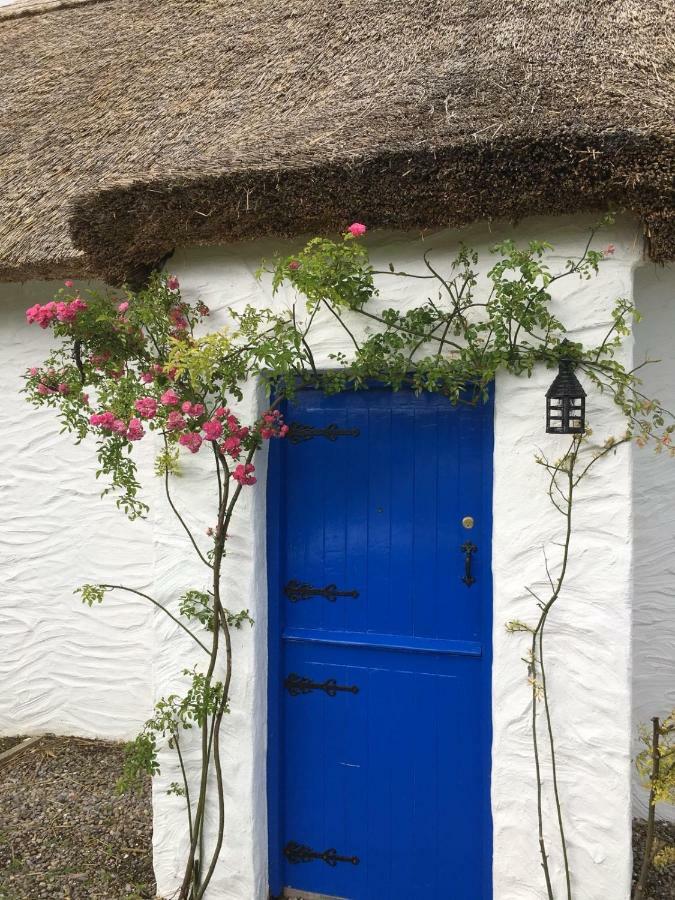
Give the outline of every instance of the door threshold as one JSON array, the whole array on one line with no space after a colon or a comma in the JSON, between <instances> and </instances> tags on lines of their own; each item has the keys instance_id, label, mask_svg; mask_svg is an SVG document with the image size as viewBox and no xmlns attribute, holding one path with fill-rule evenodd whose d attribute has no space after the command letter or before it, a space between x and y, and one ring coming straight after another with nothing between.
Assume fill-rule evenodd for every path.
<instances>
[{"instance_id":1,"label":"door threshold","mask_svg":"<svg viewBox=\"0 0 675 900\"><path fill-rule=\"evenodd\" d=\"M286 887L281 896L287 900L349 900L347 898L315 893Z\"/></svg>"}]
</instances>

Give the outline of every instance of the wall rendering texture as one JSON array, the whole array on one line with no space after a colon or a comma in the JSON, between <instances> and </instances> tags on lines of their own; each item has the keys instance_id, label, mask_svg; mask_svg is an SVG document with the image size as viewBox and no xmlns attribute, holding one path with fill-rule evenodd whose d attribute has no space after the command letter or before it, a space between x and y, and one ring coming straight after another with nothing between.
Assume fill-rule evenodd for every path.
<instances>
[{"instance_id":1,"label":"wall rendering texture","mask_svg":"<svg viewBox=\"0 0 675 900\"><path fill-rule=\"evenodd\" d=\"M100 500L101 485L94 479L93 440L77 447L61 430L53 411L33 409L19 392L26 367L41 364L49 350L51 333L26 324L24 310L37 302L47 302L61 284L0 285L0 390L2 395L0 458L1 559L0 563L0 734L35 734L47 732L119 739L133 736L152 708L152 645L151 612L144 604L109 594L101 608L87 609L72 591L86 581L124 581L142 589L152 578L153 557L152 526L148 520L128 524L111 499Z\"/></svg>"},{"instance_id":2,"label":"wall rendering texture","mask_svg":"<svg viewBox=\"0 0 675 900\"><path fill-rule=\"evenodd\" d=\"M665 717L675 706L675 513L675 461L666 451L656 458L652 447L634 450L634 476L633 493L635 525L634 556L635 563L633 716L635 737L640 724L649 722L653 716ZM640 373L645 395L659 399L667 409L675 410L675 268L648 265L635 272L635 299L644 319L635 326L635 364L641 364L648 360L659 361L645 366ZM647 792L634 781L634 806L636 815L644 817L647 809ZM658 809L658 816L675 820L675 808L662 804ZM637 738L634 743L634 753L642 749Z\"/></svg>"}]
</instances>

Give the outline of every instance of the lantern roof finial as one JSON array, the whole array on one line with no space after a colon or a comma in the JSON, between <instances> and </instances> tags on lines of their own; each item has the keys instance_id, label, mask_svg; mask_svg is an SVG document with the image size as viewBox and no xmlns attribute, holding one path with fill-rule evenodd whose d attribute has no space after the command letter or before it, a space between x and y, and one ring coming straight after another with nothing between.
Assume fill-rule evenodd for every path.
<instances>
[{"instance_id":1,"label":"lantern roof finial","mask_svg":"<svg viewBox=\"0 0 675 900\"><path fill-rule=\"evenodd\" d=\"M586 397L586 392L574 373L575 367L575 362L568 356L562 355L559 359L559 369L558 374L547 391L546 398L559 397ZM561 349L565 350L572 344L565 338L560 344Z\"/></svg>"}]
</instances>

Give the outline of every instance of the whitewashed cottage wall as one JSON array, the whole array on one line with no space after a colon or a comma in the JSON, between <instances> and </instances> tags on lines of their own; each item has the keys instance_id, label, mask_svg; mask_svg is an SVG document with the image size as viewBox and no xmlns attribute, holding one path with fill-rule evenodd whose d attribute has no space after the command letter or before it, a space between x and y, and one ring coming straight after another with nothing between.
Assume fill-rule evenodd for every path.
<instances>
[{"instance_id":1,"label":"whitewashed cottage wall","mask_svg":"<svg viewBox=\"0 0 675 900\"><path fill-rule=\"evenodd\" d=\"M634 736L640 723L650 724L651 716L663 717L675 708L675 459L665 452L655 459L652 450L638 450L634 449L635 569L633 680L633 698ZM669 410L675 410L675 267L648 265L636 271L635 298L644 318L635 326L635 361L637 365L647 360L660 361L643 367L640 374L646 396L657 397ZM634 781L635 813L640 816L645 816L647 793ZM658 815L675 821L675 808L661 804ZM636 753L642 748L636 739L634 749Z\"/></svg>"},{"instance_id":2,"label":"whitewashed cottage wall","mask_svg":"<svg viewBox=\"0 0 675 900\"><path fill-rule=\"evenodd\" d=\"M151 520L129 526L110 501L99 501L88 447L73 448L48 412L32 412L16 394L19 384L16 372L42 359L49 335L23 324L23 308L50 295L51 285L0 288L0 332L5 423L0 444L0 495L10 547L2 559L4 595L0 609L0 676L11 688L0 695L0 729L123 736L134 731L155 698L182 684L181 669L197 662L188 643L168 620L137 602L107 596L102 608L87 610L70 593L79 582L123 575L125 583L149 587L162 602L171 603L185 587L201 587L204 575L162 500L159 483L150 481ZM627 449L599 466L580 499L569 589L550 622L549 658L565 813L569 821L571 863L586 900L627 900L630 861L632 521L633 454ZM496 900L541 900L542 880L537 854L532 760L522 638L504 633L507 619L531 617L532 604L523 587L542 580L542 546L558 539L560 521L546 504L543 474L532 461L540 447L554 454L562 439L544 435L543 396L553 374L542 370L530 380L501 376L496 388L494 519L494 697L493 798ZM266 897L266 645L265 464L258 462L259 485L246 491L228 542L226 573L229 608L248 607L257 624L235 634L232 712L226 722L223 752L227 788L226 847L209 896L225 900L255 900ZM210 328L226 324L228 306L292 302L289 293L272 300L268 282L258 283L254 275L261 258L294 245L253 241L232 247L191 249L178 252L168 266L179 276L185 296L203 299L212 309ZM597 279L561 283L557 307L575 339L595 341L608 324L614 298L633 295L636 267L641 266L642 246L638 226L626 219L601 238L617 247ZM167 756L154 789L155 860L160 892L169 895L176 886L186 846L183 801L164 792L176 775ZM492 242L513 230L477 228L428 236L424 242L405 234L375 235L369 241L378 268L390 262L414 272L424 248L438 247L438 260L449 259L460 237L480 250L485 271ZM213 502L202 456L185 456L185 474L176 484L176 496L197 535L211 525ZM583 248L588 220L529 219L514 232L519 239L545 238L554 243L559 264ZM617 417L610 405L589 390L589 415L599 438L617 432ZM319 364L329 365L328 352L347 348L329 318L318 323L315 338ZM398 304L417 303L424 295L424 282L383 281L383 297ZM649 666L663 671L668 652L645 653L642 672L647 683ZM252 418L263 401L252 385L242 405L243 418ZM150 480L150 442L142 444L144 478ZM628 340L625 359L630 362L634 349ZM641 353L645 332L638 330L638 347Z\"/></svg>"},{"instance_id":3,"label":"whitewashed cottage wall","mask_svg":"<svg viewBox=\"0 0 675 900\"><path fill-rule=\"evenodd\" d=\"M51 333L26 324L24 310L36 302L46 302L62 283L36 283L0 286L0 502L0 734L52 732L115 739L133 736L150 711L152 702L152 635L150 610L121 596L108 596L103 607L89 611L72 591L83 582L123 577L136 587L147 585L152 573L153 545L151 520L127 524L110 499L100 501L101 484L94 478L93 442L78 446L63 434L52 410L31 408L21 393L21 375L29 366L41 364L50 347ZM151 447L140 451L149 458Z\"/></svg>"},{"instance_id":4,"label":"whitewashed cottage wall","mask_svg":"<svg viewBox=\"0 0 675 900\"><path fill-rule=\"evenodd\" d=\"M624 900L628 897L630 858L631 702L630 663L632 572L631 452L610 457L588 483L579 504L574 558L567 595L550 622L549 660L565 811L570 823L570 853L578 884L584 884L584 900ZM494 739L493 758L494 876L496 900L541 900L542 873L537 854L533 768L528 719L529 695L522 658L525 648L521 638L504 633L507 619L532 616L532 604L523 587L543 580L542 546L560 538L560 522L547 505L543 473L532 461L540 446L554 455L561 439L544 435L543 396L553 374L541 370L531 380L500 377L496 391L494 519ZM233 713L225 725L228 845L208 896L225 900L266 897L265 727L266 705L265 631L266 627L264 464L259 464L260 483L247 497L229 543L225 578L230 580L229 607L248 607L256 621L253 631L236 634ZM272 299L268 283L259 284L253 276L261 257L288 248L261 242L230 247L191 249L178 253L169 264L189 298L201 297L213 310L211 327L226 323L228 306L293 302L290 293ZM641 238L632 222L624 222L601 239L617 246L597 280L562 282L558 308L575 339L597 341L609 323L614 298L632 295L633 271L642 254ZM167 765L155 790L155 857L160 889L168 894L175 888L185 849L182 802L163 790L177 775ZM460 235L448 232L428 236L424 243L409 234L375 235L370 242L377 268L392 260L398 268L416 271L423 248L437 247L439 264L451 257ZM157 575L169 564L158 590L165 601L177 588L198 583L203 576L184 554L182 537L163 513ZM516 232L520 238L545 237L554 243L559 264L584 248L587 221L530 220ZM204 515L200 458L190 458L181 488L198 530L212 524ZM350 349L328 316L317 323L314 340L316 364L330 366L329 352ZM591 392L588 409L598 436L615 433L620 423L611 405ZM175 684L176 663L169 659L164 641L171 629L158 621L157 692ZM412 283L386 279L385 297L400 305L416 303L424 296L425 282ZM503 233L475 227L460 236L481 251L484 272L489 262L488 247ZM259 400L252 389L241 407L245 417L254 417ZM628 339L624 358L631 363L633 343ZM550 838L555 841L552 811L548 811ZM554 866L553 879L560 885L561 871Z\"/></svg>"}]
</instances>

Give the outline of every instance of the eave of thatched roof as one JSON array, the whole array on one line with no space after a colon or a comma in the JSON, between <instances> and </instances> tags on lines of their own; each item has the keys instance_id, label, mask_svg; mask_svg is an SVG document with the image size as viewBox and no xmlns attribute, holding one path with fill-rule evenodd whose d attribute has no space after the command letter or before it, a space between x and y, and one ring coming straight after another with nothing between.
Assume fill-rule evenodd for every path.
<instances>
[{"instance_id":1,"label":"eave of thatched roof","mask_svg":"<svg viewBox=\"0 0 675 900\"><path fill-rule=\"evenodd\" d=\"M675 256L673 128L675 8L670 0L531 0L144 0L46 0L32 8L30 1L0 14L0 279L89 273L116 281L152 264L176 246L339 228L356 216L374 227L426 228L495 218L604 209L631 210L643 216L653 258Z\"/></svg>"}]
</instances>

